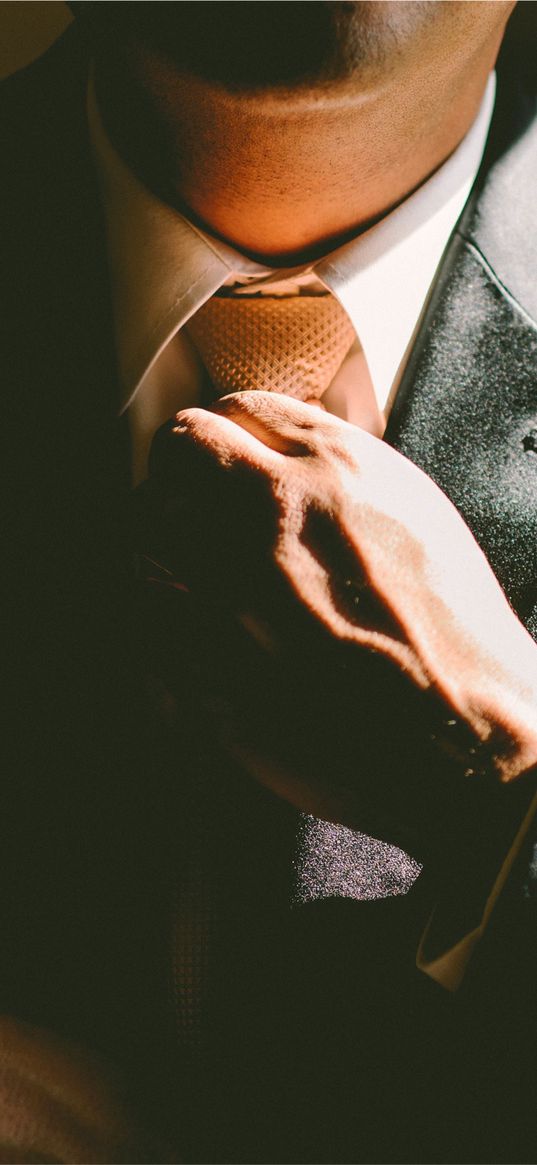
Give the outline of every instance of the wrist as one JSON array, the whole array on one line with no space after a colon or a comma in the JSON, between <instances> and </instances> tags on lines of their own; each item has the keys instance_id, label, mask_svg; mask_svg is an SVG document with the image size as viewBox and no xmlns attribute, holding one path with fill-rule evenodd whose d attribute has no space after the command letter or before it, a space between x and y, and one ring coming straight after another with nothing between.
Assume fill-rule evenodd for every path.
<instances>
[{"instance_id":1,"label":"wrist","mask_svg":"<svg viewBox=\"0 0 537 1165\"><path fill-rule=\"evenodd\" d=\"M537 765L537 682L531 679L528 671L524 676L510 674L502 676L501 683L486 685L486 676L483 691L472 703L472 720L476 726L474 752L469 753L468 768L477 772L486 767L502 783L506 784L518 779Z\"/></svg>"}]
</instances>

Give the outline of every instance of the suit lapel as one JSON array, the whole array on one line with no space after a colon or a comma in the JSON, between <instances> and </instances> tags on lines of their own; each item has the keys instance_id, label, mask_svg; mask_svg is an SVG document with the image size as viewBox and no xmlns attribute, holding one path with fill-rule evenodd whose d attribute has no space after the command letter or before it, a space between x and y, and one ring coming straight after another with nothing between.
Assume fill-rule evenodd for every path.
<instances>
[{"instance_id":1,"label":"suit lapel","mask_svg":"<svg viewBox=\"0 0 537 1165\"><path fill-rule=\"evenodd\" d=\"M497 123L475 194L451 241L389 422L385 439L433 478L459 509L487 556L506 593L530 631L537 635L537 287L534 279L537 243L532 201L537 179L537 127L519 128L519 135L511 147L504 147L507 121L500 91Z\"/></svg>"}]
</instances>

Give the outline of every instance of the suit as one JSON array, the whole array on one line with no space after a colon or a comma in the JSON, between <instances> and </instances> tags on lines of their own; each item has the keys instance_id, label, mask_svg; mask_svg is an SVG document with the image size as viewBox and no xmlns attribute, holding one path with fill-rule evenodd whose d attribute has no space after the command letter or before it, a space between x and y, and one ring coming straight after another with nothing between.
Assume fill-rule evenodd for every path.
<instances>
[{"instance_id":1,"label":"suit","mask_svg":"<svg viewBox=\"0 0 537 1165\"><path fill-rule=\"evenodd\" d=\"M415 949L435 892L425 877L406 898L359 904L338 897L289 910L299 820L294 811L244 781L185 730L179 746L152 709L145 682L149 649L140 628L140 596L134 580L129 522L129 462L126 426L117 420L117 387L104 232L84 120L87 61L76 31L70 31L44 58L5 84L8 259L5 265L7 483L10 499L5 549L9 604L5 781L2 988L4 1010L87 1043L123 1065L148 1122L168 1129L185 1161L531 1161L535 1143L532 1060L537 925L530 836L460 992L452 997L415 970ZM506 41L491 143L473 196L449 245L385 437L427 471L453 499L483 547L520 617L536 633L536 535L534 423L537 400L537 298L532 198L537 170L535 95L524 73L513 83L513 46ZM182 856L198 804L191 801L199 777L212 807L199 832L210 854L214 896L196 896L195 860L185 869ZM204 988L177 1003L191 972ZM205 935L211 925L211 970L205 970ZM201 966L189 967L193 950L201 951Z\"/></svg>"}]
</instances>

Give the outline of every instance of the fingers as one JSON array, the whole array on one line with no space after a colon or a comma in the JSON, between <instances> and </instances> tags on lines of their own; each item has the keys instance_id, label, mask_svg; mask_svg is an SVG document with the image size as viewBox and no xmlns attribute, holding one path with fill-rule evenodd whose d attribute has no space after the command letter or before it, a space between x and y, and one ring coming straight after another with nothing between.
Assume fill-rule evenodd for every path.
<instances>
[{"instance_id":1,"label":"fingers","mask_svg":"<svg viewBox=\"0 0 537 1165\"><path fill-rule=\"evenodd\" d=\"M172 493L186 501L194 496L198 499L216 492L217 497L224 477L228 477L230 469L243 469L260 478L271 478L276 474L281 458L279 452L271 449L245 428L219 413L199 408L191 408L182 411L159 429L153 440L149 460L149 473L168 493Z\"/></svg>"},{"instance_id":2,"label":"fingers","mask_svg":"<svg viewBox=\"0 0 537 1165\"><path fill-rule=\"evenodd\" d=\"M232 394L217 401L212 407L215 412L228 418L268 448L287 456L298 456L310 453L318 435L335 431L342 422L327 413L320 401L301 402L285 395L259 391Z\"/></svg>"},{"instance_id":3,"label":"fingers","mask_svg":"<svg viewBox=\"0 0 537 1165\"><path fill-rule=\"evenodd\" d=\"M358 430L326 412L320 402L305 403L278 394L257 391L231 394L215 403L210 410L195 408L183 410L156 435L150 455L150 473L163 477L188 491L190 483L204 473L219 467L226 468L236 464L262 471L273 477L284 472L282 457L323 459L327 466L330 461L344 462L353 472L357 467L356 456L349 453Z\"/></svg>"},{"instance_id":4,"label":"fingers","mask_svg":"<svg viewBox=\"0 0 537 1165\"><path fill-rule=\"evenodd\" d=\"M274 463L273 450L259 439L255 431L247 426L235 423L235 416L229 417L223 413L194 408L181 411L177 414L170 436L174 445L180 440L193 442L200 452L207 452L223 466L239 460L248 465L259 467L271 467Z\"/></svg>"}]
</instances>

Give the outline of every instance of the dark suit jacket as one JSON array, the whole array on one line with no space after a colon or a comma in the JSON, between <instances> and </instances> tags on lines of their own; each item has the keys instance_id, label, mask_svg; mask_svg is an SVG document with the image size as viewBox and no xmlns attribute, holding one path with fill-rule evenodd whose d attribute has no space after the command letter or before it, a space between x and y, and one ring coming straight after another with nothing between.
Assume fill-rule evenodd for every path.
<instances>
[{"instance_id":1,"label":"dark suit jacket","mask_svg":"<svg viewBox=\"0 0 537 1165\"><path fill-rule=\"evenodd\" d=\"M1 988L3 1009L96 1047L123 1065L148 1121L170 1130L185 1161L282 1162L528 1162L535 1159L534 1038L537 923L530 837L460 992L452 997L414 969L415 947L436 890L423 877L409 896L366 904L336 897L291 908L294 857L302 823L294 812L230 772L186 723L179 739L154 716L147 693L148 643L140 629L140 597L134 580L129 520L129 450L125 425L116 418L117 389L104 235L85 123L86 55L77 31L72 29L43 59L4 84L4 194L6 218L3 401L7 512L3 567L7 590L4 764ZM450 494L481 542L520 616L536 632L537 329L537 135L530 55L518 55L527 34L523 11L503 54L492 140L474 195L449 245L386 437L423 467Z\"/></svg>"}]
</instances>

